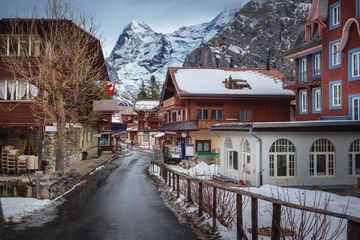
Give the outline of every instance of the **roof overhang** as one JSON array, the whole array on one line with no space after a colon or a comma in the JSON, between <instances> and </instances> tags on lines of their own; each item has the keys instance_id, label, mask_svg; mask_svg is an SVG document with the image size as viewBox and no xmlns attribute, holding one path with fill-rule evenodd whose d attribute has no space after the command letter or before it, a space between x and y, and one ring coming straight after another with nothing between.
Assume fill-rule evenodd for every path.
<instances>
[{"instance_id":1,"label":"roof overhang","mask_svg":"<svg viewBox=\"0 0 360 240\"><path fill-rule=\"evenodd\" d=\"M196 121L186 121L184 122L177 122L167 123L158 128L157 131L167 132L186 131L198 131L199 129L198 125Z\"/></svg>"},{"instance_id":2,"label":"roof overhang","mask_svg":"<svg viewBox=\"0 0 360 240\"><path fill-rule=\"evenodd\" d=\"M295 59L301 57L306 56L308 55L322 50L322 44L318 44L320 45L317 45L313 47L309 48L293 53L290 54L285 56L285 59Z\"/></svg>"}]
</instances>

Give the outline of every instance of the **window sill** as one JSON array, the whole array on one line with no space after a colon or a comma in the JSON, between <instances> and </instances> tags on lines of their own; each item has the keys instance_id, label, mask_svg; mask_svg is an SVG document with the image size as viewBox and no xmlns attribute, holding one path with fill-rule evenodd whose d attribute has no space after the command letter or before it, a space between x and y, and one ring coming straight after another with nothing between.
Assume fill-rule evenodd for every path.
<instances>
[{"instance_id":1,"label":"window sill","mask_svg":"<svg viewBox=\"0 0 360 240\"><path fill-rule=\"evenodd\" d=\"M29 103L33 101L31 100L1 100L0 98L0 103Z\"/></svg>"}]
</instances>

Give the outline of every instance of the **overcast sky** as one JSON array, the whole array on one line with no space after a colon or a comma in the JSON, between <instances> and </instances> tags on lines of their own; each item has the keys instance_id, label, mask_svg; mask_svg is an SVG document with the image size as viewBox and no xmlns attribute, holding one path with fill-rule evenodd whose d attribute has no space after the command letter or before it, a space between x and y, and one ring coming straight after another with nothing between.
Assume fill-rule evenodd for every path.
<instances>
[{"instance_id":1,"label":"overcast sky","mask_svg":"<svg viewBox=\"0 0 360 240\"><path fill-rule=\"evenodd\" d=\"M74 9L82 12L86 11L95 15L97 21L101 28L102 38L104 45L104 51L107 57L114 46L118 37L126 25L133 20L141 20L145 22L154 30L158 32L168 33L180 28L178 27L202 23L208 21L215 17L221 10L227 7L234 7L240 5L241 0L66 0L63 2L68 2ZM7 17L29 17L33 11L35 5L36 7L38 16L43 16L47 5L47 0L0 0L0 18Z\"/></svg>"}]
</instances>

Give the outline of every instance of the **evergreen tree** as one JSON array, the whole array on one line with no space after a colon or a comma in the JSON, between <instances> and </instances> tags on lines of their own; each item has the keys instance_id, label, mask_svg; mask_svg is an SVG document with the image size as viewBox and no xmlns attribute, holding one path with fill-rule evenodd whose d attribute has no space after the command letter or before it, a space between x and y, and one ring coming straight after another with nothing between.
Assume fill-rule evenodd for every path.
<instances>
[{"instance_id":1,"label":"evergreen tree","mask_svg":"<svg viewBox=\"0 0 360 240\"><path fill-rule=\"evenodd\" d=\"M156 79L154 75L152 75L150 79L149 88L149 95L150 93L149 99L154 100L159 100L160 98L160 85L158 81Z\"/></svg>"},{"instance_id":2,"label":"evergreen tree","mask_svg":"<svg viewBox=\"0 0 360 240\"><path fill-rule=\"evenodd\" d=\"M147 100L148 98L148 96L144 81L142 80L139 90L138 96L137 99L140 100Z\"/></svg>"}]
</instances>

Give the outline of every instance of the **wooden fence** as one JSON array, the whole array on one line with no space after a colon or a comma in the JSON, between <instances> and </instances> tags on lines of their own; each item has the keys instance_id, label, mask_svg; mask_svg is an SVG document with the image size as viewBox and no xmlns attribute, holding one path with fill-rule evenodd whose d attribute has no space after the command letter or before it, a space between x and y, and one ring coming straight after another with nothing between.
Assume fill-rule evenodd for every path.
<instances>
[{"instance_id":1,"label":"wooden fence","mask_svg":"<svg viewBox=\"0 0 360 240\"><path fill-rule=\"evenodd\" d=\"M285 202L285 201L238 189L228 187L209 181L191 177L185 174L177 172L171 169L165 164L157 162L152 162L151 170L154 170L154 165L157 165L160 169L160 175L168 186L180 197L180 179L186 182L186 190L184 191L188 202L193 202L192 189L190 188L196 184L198 191L197 195L198 209L199 217L204 213L203 197L204 186L212 188L212 206L211 215L213 220L212 225L213 231L215 232L217 228L216 224L217 214L217 195L220 190L231 193L236 194L236 215L237 239L247 239L243 227L243 195L251 198L251 228L252 240L258 240L258 201L261 200L272 203L272 215L271 238L273 240L280 240L281 234L281 211L282 207L286 207L290 208L323 215L330 217L335 217L347 221L347 240L360 240L360 218L341 213L333 212L319 208L311 207L293 203Z\"/></svg>"}]
</instances>

